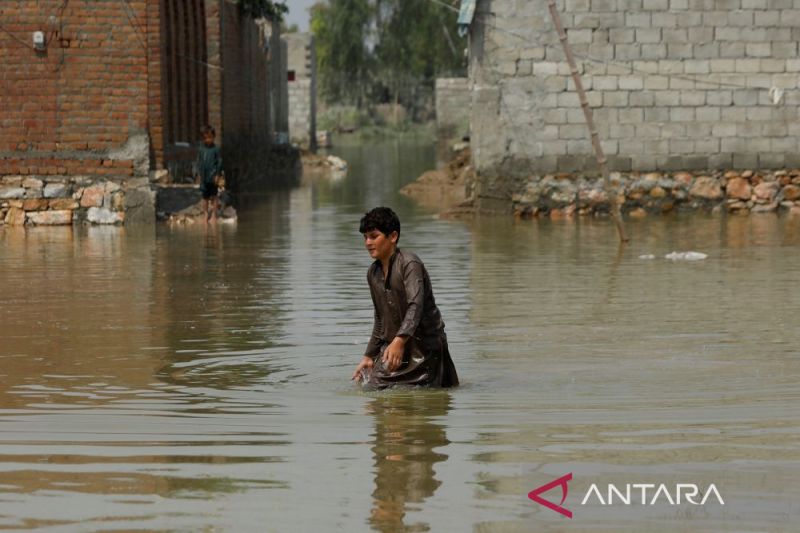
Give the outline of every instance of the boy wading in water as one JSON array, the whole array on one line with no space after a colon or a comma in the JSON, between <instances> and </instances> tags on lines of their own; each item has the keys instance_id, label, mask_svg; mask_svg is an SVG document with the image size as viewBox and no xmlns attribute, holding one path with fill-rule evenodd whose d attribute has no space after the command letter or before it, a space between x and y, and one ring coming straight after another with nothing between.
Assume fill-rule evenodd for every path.
<instances>
[{"instance_id":1,"label":"boy wading in water","mask_svg":"<svg viewBox=\"0 0 800 533\"><path fill-rule=\"evenodd\" d=\"M375 312L373 331L364 356L351 377L370 388L384 388L394 385L424 385L438 387L449 387L458 385L457 373L449 353L444 323L435 302L429 276L419 257L413 253L400 250L397 245L400 233L400 220L390 208L379 207L370 211L361 219L359 231L363 234L367 251L375 261L369 268L367 276Z\"/></svg>"},{"instance_id":2,"label":"boy wading in water","mask_svg":"<svg viewBox=\"0 0 800 533\"><path fill-rule=\"evenodd\" d=\"M215 144L215 129L207 124L201 131L203 144L199 147L195 167L196 179L199 183L203 201L203 209L205 213L205 221L216 222L218 207L218 184L222 171L222 159L220 149Z\"/></svg>"}]
</instances>

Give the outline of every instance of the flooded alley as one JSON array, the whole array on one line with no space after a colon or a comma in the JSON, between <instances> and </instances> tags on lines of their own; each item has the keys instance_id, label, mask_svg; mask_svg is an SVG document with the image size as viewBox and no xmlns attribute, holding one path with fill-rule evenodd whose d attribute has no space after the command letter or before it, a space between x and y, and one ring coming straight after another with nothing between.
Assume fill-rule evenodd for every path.
<instances>
[{"instance_id":1,"label":"flooded alley","mask_svg":"<svg viewBox=\"0 0 800 533\"><path fill-rule=\"evenodd\" d=\"M333 152L350 163L348 175L270 194L239 209L239 224L141 227L0 227L0 529L49 531L413 531L538 532L545 531L664 532L790 531L800 522L800 409L797 281L800 277L800 221L788 216L673 215L629 221L632 243L623 249L609 220L443 220L396 192L437 162L430 142L392 141L339 145ZM462 385L454 390L362 392L348 380L364 349L372 326L372 305L365 277L370 261L357 228L360 215L375 205L392 205L402 220L401 247L416 251L428 267ZM601 505L595 498L581 504L590 485L714 483L725 503L701 505ZM528 492L568 473L574 474L564 505L575 514L571 520L528 499ZM665 253L690 250L709 254L706 260L688 263L664 260ZM558 488L546 498L559 503Z\"/></svg>"}]
</instances>

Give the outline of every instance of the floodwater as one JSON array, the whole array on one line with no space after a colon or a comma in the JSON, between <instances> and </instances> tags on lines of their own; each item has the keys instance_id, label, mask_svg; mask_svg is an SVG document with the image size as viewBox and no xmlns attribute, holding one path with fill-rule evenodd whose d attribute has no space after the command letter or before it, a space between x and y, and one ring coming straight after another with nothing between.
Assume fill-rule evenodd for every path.
<instances>
[{"instance_id":1,"label":"floodwater","mask_svg":"<svg viewBox=\"0 0 800 533\"><path fill-rule=\"evenodd\" d=\"M351 163L349 176L273 194L241 211L239 225L215 227L0 229L0 529L52 531L415 531L536 532L547 531L664 532L797 531L800 523L800 359L799 327L800 220L786 217L677 216L628 222L633 243L621 250L609 221L522 221L489 218L467 223L439 220L395 192L435 162L433 148L423 144L386 142L335 150ZM419 253L429 269L463 386L456 389L362 393L348 380L371 331L372 309L364 274L370 262L356 228L361 213L379 203L395 206L403 222L401 245ZM665 484L674 501L677 483L696 484L702 496L713 483L725 505L713 495L704 505L672 504L663 495L651 506L652 489L642 506L637 487L629 504L602 505L595 496L581 504L593 483L605 496L610 482L624 493L626 484ZM572 472L564 507L574 514L570 519L527 498L529 491ZM665 253L690 250L709 254L704 262L682 263L663 260ZM542 496L558 505L562 490L557 487Z\"/></svg>"}]
</instances>

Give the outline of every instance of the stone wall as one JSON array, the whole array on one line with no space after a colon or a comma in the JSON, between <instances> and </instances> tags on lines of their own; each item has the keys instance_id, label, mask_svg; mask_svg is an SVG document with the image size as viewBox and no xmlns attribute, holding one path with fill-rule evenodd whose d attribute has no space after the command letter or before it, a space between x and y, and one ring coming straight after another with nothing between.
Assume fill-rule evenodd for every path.
<instances>
[{"instance_id":1,"label":"stone wall","mask_svg":"<svg viewBox=\"0 0 800 533\"><path fill-rule=\"evenodd\" d=\"M148 178L132 178L119 181L95 176L44 177L6 176L0 184L0 225L18 226L27 225L68 225L78 223L107 224L138 223L152 223L155 219L155 199Z\"/></svg>"},{"instance_id":2,"label":"stone wall","mask_svg":"<svg viewBox=\"0 0 800 533\"><path fill-rule=\"evenodd\" d=\"M469 134L469 127L471 92L468 78L437 78L435 88L436 123L439 136L448 138L459 137Z\"/></svg>"},{"instance_id":3,"label":"stone wall","mask_svg":"<svg viewBox=\"0 0 800 533\"><path fill-rule=\"evenodd\" d=\"M617 200L623 213L635 217L679 211L723 211L735 214L785 212L800 216L800 170L783 170L755 172L751 170L740 171L652 172L647 173L629 172L612 172L610 178L618 194ZM572 175L531 176L527 181L524 189L512 195L515 216L562 218L578 215L607 216L610 210L609 199L601 178L576 177Z\"/></svg>"},{"instance_id":4,"label":"stone wall","mask_svg":"<svg viewBox=\"0 0 800 533\"><path fill-rule=\"evenodd\" d=\"M611 170L626 171L771 168L800 166L798 106L800 2L787 0L564 0L557 3L573 49L579 60L579 67ZM479 0L471 32L470 56L472 147L479 178L479 194L506 200L531 173L595 171L596 167L584 118L545 2L520 2L509 0ZM773 102L774 87L785 91L777 105Z\"/></svg>"},{"instance_id":5,"label":"stone wall","mask_svg":"<svg viewBox=\"0 0 800 533\"><path fill-rule=\"evenodd\" d=\"M291 33L285 35L288 52L288 69L290 74L288 82L289 124L289 134L291 141L308 148L314 149L316 144L316 61L313 35L305 33Z\"/></svg>"}]
</instances>

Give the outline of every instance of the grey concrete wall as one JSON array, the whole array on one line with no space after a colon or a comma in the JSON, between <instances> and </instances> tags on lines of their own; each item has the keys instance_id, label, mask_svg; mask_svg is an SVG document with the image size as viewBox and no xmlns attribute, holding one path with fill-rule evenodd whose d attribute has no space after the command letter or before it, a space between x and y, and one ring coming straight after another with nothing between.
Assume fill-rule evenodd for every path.
<instances>
[{"instance_id":1,"label":"grey concrete wall","mask_svg":"<svg viewBox=\"0 0 800 533\"><path fill-rule=\"evenodd\" d=\"M437 129L440 136L452 137L461 136L469 134L469 127L471 92L468 78L438 78L435 84L435 100Z\"/></svg>"},{"instance_id":2,"label":"grey concrete wall","mask_svg":"<svg viewBox=\"0 0 800 533\"><path fill-rule=\"evenodd\" d=\"M288 48L287 43L280 31L280 25L275 22L267 22L264 30L268 37L269 43L268 67L269 87L269 117L272 133L277 137L288 137L288 108L289 104L288 97L287 71L288 67Z\"/></svg>"},{"instance_id":3,"label":"grey concrete wall","mask_svg":"<svg viewBox=\"0 0 800 533\"><path fill-rule=\"evenodd\" d=\"M289 107L287 73L288 65L288 48L285 40L281 38L280 43L279 69L281 74L281 78L277 88L275 101L276 123L276 131L284 134L288 134L289 127L288 118Z\"/></svg>"},{"instance_id":4,"label":"grey concrete wall","mask_svg":"<svg viewBox=\"0 0 800 533\"><path fill-rule=\"evenodd\" d=\"M294 73L294 81L288 81L288 97L289 109L288 113L289 133L291 140L305 147L315 149L316 145L316 61L313 35L306 33L285 34L288 52L288 70Z\"/></svg>"},{"instance_id":5,"label":"grey concrete wall","mask_svg":"<svg viewBox=\"0 0 800 533\"><path fill-rule=\"evenodd\" d=\"M599 60L578 62L602 142L612 170L686 170L712 168L771 168L800 165L798 106L800 0L561 0L557 3L574 53ZM584 118L545 1L479 0L471 31L470 78L473 85L471 115L473 153L483 192L503 196L514 180L539 172L591 170L596 167ZM770 95L771 86L786 90L782 103L774 105Z\"/></svg>"}]
</instances>

